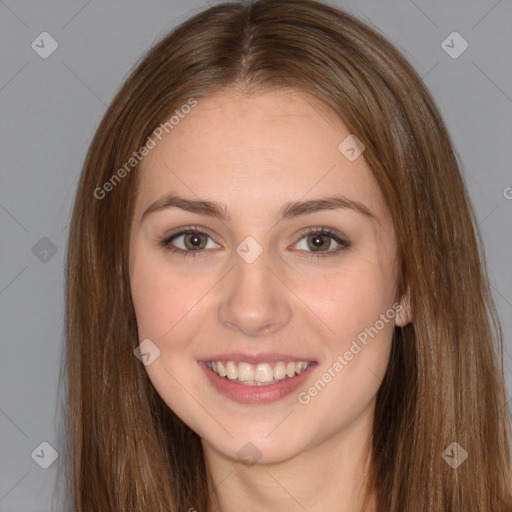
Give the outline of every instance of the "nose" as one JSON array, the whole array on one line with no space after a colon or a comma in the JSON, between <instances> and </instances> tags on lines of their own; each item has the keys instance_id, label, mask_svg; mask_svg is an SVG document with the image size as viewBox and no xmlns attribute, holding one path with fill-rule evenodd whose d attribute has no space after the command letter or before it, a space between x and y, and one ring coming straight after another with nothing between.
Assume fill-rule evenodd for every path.
<instances>
[{"instance_id":1,"label":"nose","mask_svg":"<svg viewBox=\"0 0 512 512\"><path fill-rule=\"evenodd\" d=\"M248 336L255 337L269 334L286 326L291 321L292 311L290 300L290 292L283 284L283 275L280 280L276 275L280 272L274 268L268 258L265 250L253 263L248 263L236 254L234 256L234 267L223 282L222 299L219 305L218 314L219 321L228 328L237 330Z\"/></svg>"}]
</instances>

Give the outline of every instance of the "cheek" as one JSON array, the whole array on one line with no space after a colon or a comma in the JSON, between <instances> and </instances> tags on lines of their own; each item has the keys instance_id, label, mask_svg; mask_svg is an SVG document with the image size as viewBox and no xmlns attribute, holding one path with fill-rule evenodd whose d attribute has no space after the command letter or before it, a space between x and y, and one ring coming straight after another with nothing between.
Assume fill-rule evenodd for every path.
<instances>
[{"instance_id":1,"label":"cheek","mask_svg":"<svg viewBox=\"0 0 512 512\"><path fill-rule=\"evenodd\" d=\"M159 347L164 360L168 363L173 360L173 354L193 353L200 337L196 335L205 321L205 311L211 311L213 292L217 278L212 273L199 276L189 272L182 272L160 255L153 251L142 248L133 253L132 269L130 279L130 286L137 322L139 340L150 339Z\"/></svg>"},{"instance_id":2,"label":"cheek","mask_svg":"<svg viewBox=\"0 0 512 512\"><path fill-rule=\"evenodd\" d=\"M394 280L390 265L381 265L380 262L365 260L361 258L354 258L354 262L346 260L344 269L320 281L312 281L305 285L305 292L309 297L310 303L315 305L317 314L329 328L333 342L333 348L342 349L361 333L378 323L378 330L389 336L395 322L387 317L382 326L378 319L392 307L394 296Z\"/></svg>"},{"instance_id":3,"label":"cheek","mask_svg":"<svg viewBox=\"0 0 512 512\"><path fill-rule=\"evenodd\" d=\"M334 430L342 423L351 421L365 409L374 397L381 383L388 364L394 325L395 310L393 309L394 291L394 277L391 265L381 263L377 260L359 258L346 263L345 269L329 279L322 280L319 286L308 286L309 300L316 304L315 312L329 327L332 334L324 338L327 352L317 373L316 380L309 383L310 388L304 388L299 396L299 401L309 413L315 414L325 410L333 411L324 426L327 431Z\"/></svg>"},{"instance_id":4,"label":"cheek","mask_svg":"<svg viewBox=\"0 0 512 512\"><path fill-rule=\"evenodd\" d=\"M152 363L145 368L152 383L159 394L173 410L180 410L187 398L180 390L179 382L184 382L186 378L184 367L181 362L192 345L189 341L194 338L193 326L198 324L194 307L201 295L199 285L190 286L191 281L170 272L171 266L159 259L150 251L140 250L134 252L130 280L130 286L137 322L139 342L149 339L158 347L159 355Z\"/></svg>"},{"instance_id":5,"label":"cheek","mask_svg":"<svg viewBox=\"0 0 512 512\"><path fill-rule=\"evenodd\" d=\"M184 279L169 271L170 266L165 264L150 251L141 250L133 252L132 256L133 260L130 281L130 285L140 339L148 338L153 339L159 344L169 335L169 330L173 328L190 308L189 304L197 294L197 289Z\"/></svg>"},{"instance_id":6,"label":"cheek","mask_svg":"<svg viewBox=\"0 0 512 512\"><path fill-rule=\"evenodd\" d=\"M131 290L137 321L140 338L160 339L170 326L173 319L176 305L176 300L172 297L176 297L176 293L172 293L173 283L163 277L157 266L143 265L139 265L135 264L131 282Z\"/></svg>"}]
</instances>

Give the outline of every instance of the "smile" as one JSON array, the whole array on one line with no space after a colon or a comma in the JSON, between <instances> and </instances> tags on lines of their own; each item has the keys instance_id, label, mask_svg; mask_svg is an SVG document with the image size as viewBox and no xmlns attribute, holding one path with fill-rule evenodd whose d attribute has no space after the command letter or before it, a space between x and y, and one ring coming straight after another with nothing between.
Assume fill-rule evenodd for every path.
<instances>
[{"instance_id":1,"label":"smile","mask_svg":"<svg viewBox=\"0 0 512 512\"><path fill-rule=\"evenodd\" d=\"M253 386L271 385L283 380L292 378L304 372L311 366L312 362L308 361L292 362L280 361L273 363L260 363L252 364L247 362L219 361L208 361L205 365L209 368L216 374L237 384Z\"/></svg>"},{"instance_id":2,"label":"smile","mask_svg":"<svg viewBox=\"0 0 512 512\"><path fill-rule=\"evenodd\" d=\"M204 372L213 390L229 400L243 404L263 404L280 400L298 390L311 376L318 365L317 361L292 361L269 357L266 361L253 358L251 362L244 361L245 357L241 357L236 361L221 357L214 360L197 362Z\"/></svg>"}]
</instances>

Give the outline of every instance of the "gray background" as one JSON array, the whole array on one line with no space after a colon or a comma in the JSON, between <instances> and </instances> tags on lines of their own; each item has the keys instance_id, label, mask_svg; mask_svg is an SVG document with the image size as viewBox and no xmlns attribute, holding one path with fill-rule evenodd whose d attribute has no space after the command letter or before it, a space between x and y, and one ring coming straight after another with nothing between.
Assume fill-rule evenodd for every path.
<instances>
[{"instance_id":1,"label":"gray background","mask_svg":"<svg viewBox=\"0 0 512 512\"><path fill-rule=\"evenodd\" d=\"M49 450L38 446L45 441L61 453L62 390L58 386L63 344L63 269L68 225L75 188L89 142L108 103L136 61L157 40L177 24L207 6L205 2L179 0L122 1L53 0L49 1L0 0L1 68L0 76L1 162L0 219L2 254L0 269L0 313L2 330L0 368L0 512L66 510L59 486L55 486L62 456L46 470L35 463L48 461ZM509 352L512 344L512 273L510 269L512 202L512 78L510 58L512 54L512 6L510 0L402 1L379 0L330 1L348 10L379 30L404 53L425 80L438 105L452 135L483 232L493 290L501 315L505 336L505 361L508 389L512 390L512 364ZM470 44L466 51L453 59L440 44L455 30ZM59 43L56 51L44 60L30 44L46 31ZM461 48L460 41L447 39L452 52Z\"/></svg>"}]
</instances>

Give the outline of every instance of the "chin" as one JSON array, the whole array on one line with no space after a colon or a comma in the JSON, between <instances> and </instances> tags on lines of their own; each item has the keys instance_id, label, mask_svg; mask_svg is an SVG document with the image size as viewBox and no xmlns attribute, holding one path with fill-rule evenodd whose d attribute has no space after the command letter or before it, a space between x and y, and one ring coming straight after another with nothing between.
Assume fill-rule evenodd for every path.
<instances>
[{"instance_id":1,"label":"chin","mask_svg":"<svg viewBox=\"0 0 512 512\"><path fill-rule=\"evenodd\" d=\"M203 441L216 451L226 457L250 465L257 464L272 464L285 462L304 452L309 444L304 437L304 430L298 436L290 432L291 424L288 424L286 429L281 432L276 432L280 427L272 433L272 429L252 428L242 425L238 428L231 428L230 432L234 438L214 439L201 436Z\"/></svg>"}]
</instances>

